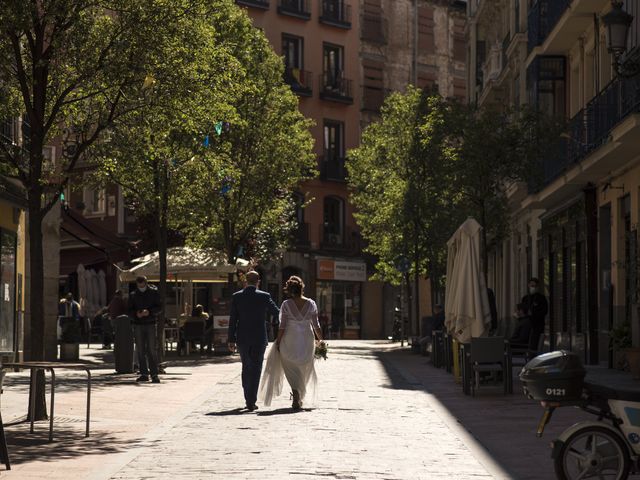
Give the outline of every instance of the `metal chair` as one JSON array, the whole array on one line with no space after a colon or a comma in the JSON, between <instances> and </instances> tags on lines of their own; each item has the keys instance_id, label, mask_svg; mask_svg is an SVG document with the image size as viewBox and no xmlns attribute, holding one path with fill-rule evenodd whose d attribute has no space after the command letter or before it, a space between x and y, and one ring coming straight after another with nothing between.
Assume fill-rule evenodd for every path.
<instances>
[{"instance_id":1,"label":"metal chair","mask_svg":"<svg viewBox=\"0 0 640 480\"><path fill-rule=\"evenodd\" d=\"M509 345L503 337L480 337L471 339L469 351L465 348L466 366L467 370L466 381L471 382L471 394L475 397L475 390L480 386L480 373L483 372L493 373L502 372L502 381L505 395L511 391L511 369Z\"/></svg>"}]
</instances>

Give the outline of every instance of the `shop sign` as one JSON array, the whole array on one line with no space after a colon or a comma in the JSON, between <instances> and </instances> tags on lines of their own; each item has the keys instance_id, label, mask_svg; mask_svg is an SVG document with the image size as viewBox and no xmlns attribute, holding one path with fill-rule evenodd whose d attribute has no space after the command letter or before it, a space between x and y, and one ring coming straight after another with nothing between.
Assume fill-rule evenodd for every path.
<instances>
[{"instance_id":1,"label":"shop sign","mask_svg":"<svg viewBox=\"0 0 640 480\"><path fill-rule=\"evenodd\" d=\"M213 318L213 328L216 329L227 329L229 326L230 320L230 316L228 315L214 315Z\"/></svg>"},{"instance_id":2,"label":"shop sign","mask_svg":"<svg viewBox=\"0 0 640 480\"><path fill-rule=\"evenodd\" d=\"M347 281L364 282L367 280L366 271L366 264L363 262L355 262L341 261L326 259L322 259L317 261L317 280L334 280Z\"/></svg>"}]
</instances>

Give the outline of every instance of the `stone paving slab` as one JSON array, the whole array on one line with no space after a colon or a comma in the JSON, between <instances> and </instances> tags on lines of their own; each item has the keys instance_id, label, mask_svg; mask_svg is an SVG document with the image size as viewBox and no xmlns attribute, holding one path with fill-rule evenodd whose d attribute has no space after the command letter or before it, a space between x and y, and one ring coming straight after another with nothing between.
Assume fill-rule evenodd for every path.
<instances>
[{"instance_id":1,"label":"stone paving slab","mask_svg":"<svg viewBox=\"0 0 640 480\"><path fill-rule=\"evenodd\" d=\"M428 396L419 391L398 388L372 350L387 346L370 344L352 345L335 342L331 348L329 361L318 364L320 390L317 408L293 413L287 396L277 399L270 409L261 409L254 413L239 413L234 409L243 404L238 368L230 381L220 385L216 395L206 401L111 478L117 480L168 478L189 479L219 478L224 479L316 479L320 478L378 480L427 479L451 478L453 471L458 479L496 478L475 456L465 443L431 406Z\"/></svg>"}]
</instances>

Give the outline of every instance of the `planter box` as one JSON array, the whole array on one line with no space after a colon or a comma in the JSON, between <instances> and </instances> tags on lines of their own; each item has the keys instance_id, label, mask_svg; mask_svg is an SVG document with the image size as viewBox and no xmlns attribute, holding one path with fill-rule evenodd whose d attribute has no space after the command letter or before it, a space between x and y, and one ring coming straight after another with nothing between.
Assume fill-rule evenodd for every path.
<instances>
[{"instance_id":1,"label":"planter box","mask_svg":"<svg viewBox=\"0 0 640 480\"><path fill-rule=\"evenodd\" d=\"M60 360L69 361L75 361L79 360L79 343L74 343L70 344L66 343L60 343Z\"/></svg>"}]
</instances>

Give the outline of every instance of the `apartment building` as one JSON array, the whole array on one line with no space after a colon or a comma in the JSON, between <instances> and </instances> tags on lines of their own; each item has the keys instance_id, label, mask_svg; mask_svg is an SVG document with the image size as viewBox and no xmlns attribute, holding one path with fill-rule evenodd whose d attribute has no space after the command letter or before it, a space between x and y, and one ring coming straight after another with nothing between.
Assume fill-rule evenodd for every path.
<instances>
[{"instance_id":1,"label":"apartment building","mask_svg":"<svg viewBox=\"0 0 640 480\"><path fill-rule=\"evenodd\" d=\"M360 55L362 66L362 122L364 126L375 120L386 95L392 91L404 91L409 84L437 92L444 97L454 97L464 101L466 97L466 41L465 37L466 1L418 0L361 0L361 34Z\"/></svg>"},{"instance_id":2,"label":"apartment building","mask_svg":"<svg viewBox=\"0 0 640 480\"><path fill-rule=\"evenodd\" d=\"M483 105L491 103L517 105L528 103L568 121L555 155L542 159L543 182L539 187L513 186L510 192L512 219L512 236L492 252L490 282L496 291L501 319L511 315L519 299L525 292L527 279L535 275L542 280L550 303L547 330L548 345L553 348L569 348L582 354L588 363L614 364L614 356L609 341L611 329L626 322L632 325L634 346L640 344L637 307L637 231L640 203L640 144L637 140L640 132L640 76L629 75L635 66L640 36L640 8L637 2L626 0L621 7L632 19L620 65L608 49L606 16L614 7L610 0L472 0L468 6L468 69L467 86L470 101Z\"/></svg>"}]
</instances>

